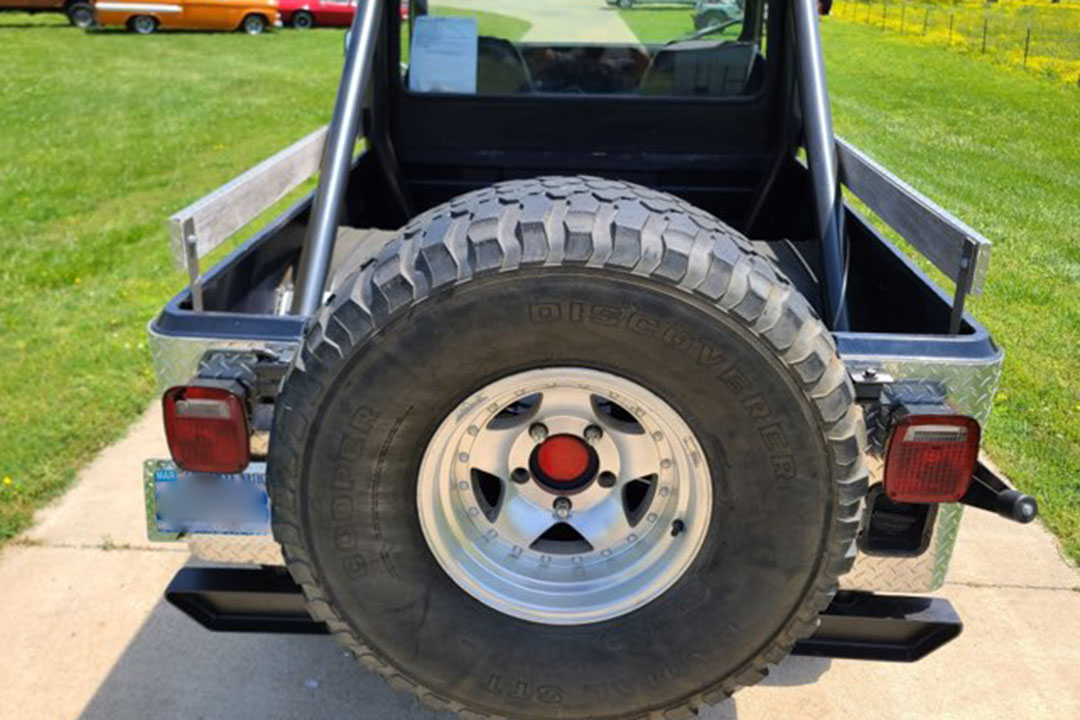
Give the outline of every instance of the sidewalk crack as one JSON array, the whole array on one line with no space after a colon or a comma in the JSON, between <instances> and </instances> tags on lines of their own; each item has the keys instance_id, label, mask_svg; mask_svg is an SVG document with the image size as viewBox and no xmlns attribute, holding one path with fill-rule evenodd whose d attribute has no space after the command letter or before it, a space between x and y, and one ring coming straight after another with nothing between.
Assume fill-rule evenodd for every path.
<instances>
[{"instance_id":1,"label":"sidewalk crack","mask_svg":"<svg viewBox=\"0 0 1080 720\"><path fill-rule=\"evenodd\" d=\"M946 581L945 586L949 585L982 589L1017 589L1047 591L1067 591L1080 593L1080 585L1040 585L1005 583L989 583L973 581Z\"/></svg>"},{"instance_id":2,"label":"sidewalk crack","mask_svg":"<svg viewBox=\"0 0 1080 720\"><path fill-rule=\"evenodd\" d=\"M98 543L47 542L40 539L32 538L18 538L8 543L9 547L53 549L97 550L105 552L119 551L181 553L188 553L187 545L180 547L159 547L134 545L127 543L117 543L107 538Z\"/></svg>"}]
</instances>

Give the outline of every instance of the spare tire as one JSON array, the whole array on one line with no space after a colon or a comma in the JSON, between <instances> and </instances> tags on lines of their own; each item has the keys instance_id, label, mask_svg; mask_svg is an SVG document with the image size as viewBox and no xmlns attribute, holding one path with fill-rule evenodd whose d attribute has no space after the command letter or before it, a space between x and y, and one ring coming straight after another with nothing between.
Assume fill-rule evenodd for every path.
<instances>
[{"instance_id":1,"label":"spare tire","mask_svg":"<svg viewBox=\"0 0 1080 720\"><path fill-rule=\"evenodd\" d=\"M355 270L315 318L278 400L268 468L276 537L311 610L365 664L430 706L474 717L611 718L692 711L757 680L801 638L811 634L854 555L859 503L866 491L862 418L832 338L806 300L738 234L712 216L673 196L621 182L579 177L513 181L468 194L417 217L371 261Z\"/></svg>"}]
</instances>

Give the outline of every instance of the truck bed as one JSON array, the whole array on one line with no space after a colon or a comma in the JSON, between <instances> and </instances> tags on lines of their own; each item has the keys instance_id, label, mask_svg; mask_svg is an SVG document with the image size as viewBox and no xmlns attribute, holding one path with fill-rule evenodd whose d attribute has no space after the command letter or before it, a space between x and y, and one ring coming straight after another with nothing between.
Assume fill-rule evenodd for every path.
<instances>
[{"instance_id":1,"label":"truck bed","mask_svg":"<svg viewBox=\"0 0 1080 720\"><path fill-rule=\"evenodd\" d=\"M850 206L845 217L850 241L848 299L852 330L833 333L840 352L856 382L869 369L879 378L940 382L956 410L986 422L1004 357L984 327L967 312L959 316L958 332L950 332L956 298L943 291L922 269ZM205 351L225 349L259 350L287 359L296 351L304 331L306 318L283 313L289 302L312 200L307 196L209 270L202 279L203 312L195 312L190 287L177 294L150 324L149 333L159 384L164 388L188 382ZM860 554L853 572L843 578L844 588L905 592L929 592L941 586L955 540L962 506L944 504L938 513L931 548L916 557L885 557ZM342 268L368 263L397 232L381 209L383 198L364 189L378 186L378 171L361 155L353 169L347 213L338 235L330 271L330 293L343 280ZM787 222L767 221L753 241L760 251L773 258L810 302L821 307L814 243L790 240L800 236L806 214L784 212L782 207L767 218L785 218ZM710 187L665 186L658 181L659 188L688 196L738 228L740 219L724 211L724 204L709 207ZM806 170L795 163L786 170L781 181L791 187L778 193L779 202L802 191ZM881 450L871 446L871 466ZM473 188L455 186L454 191L463 192Z\"/></svg>"}]
</instances>

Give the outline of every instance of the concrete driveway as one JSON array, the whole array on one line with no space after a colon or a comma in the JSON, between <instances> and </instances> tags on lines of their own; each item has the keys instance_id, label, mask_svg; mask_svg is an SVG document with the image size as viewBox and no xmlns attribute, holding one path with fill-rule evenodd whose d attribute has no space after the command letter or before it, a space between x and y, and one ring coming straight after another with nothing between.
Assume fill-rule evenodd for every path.
<instances>
[{"instance_id":1,"label":"concrete driveway","mask_svg":"<svg viewBox=\"0 0 1080 720\"><path fill-rule=\"evenodd\" d=\"M452 720L423 711L410 697L394 692L377 677L360 669L330 638L251 635L216 635L205 631L161 601L161 593L176 570L189 561L185 547L145 541L140 484L142 458L166 456L157 413L150 410L123 441L105 451L81 475L78 485L57 505L42 513L37 527L0 554L0 718L188 719L193 718L354 718ZM1080 575L1062 560L1052 537L1040 527L1021 527L984 513L967 513L948 584L940 593L954 603L967 626L960 638L920 663L908 665L788 658L761 685L742 691L724 706L701 713L704 718L862 717L889 718L1080 718Z\"/></svg>"}]
</instances>

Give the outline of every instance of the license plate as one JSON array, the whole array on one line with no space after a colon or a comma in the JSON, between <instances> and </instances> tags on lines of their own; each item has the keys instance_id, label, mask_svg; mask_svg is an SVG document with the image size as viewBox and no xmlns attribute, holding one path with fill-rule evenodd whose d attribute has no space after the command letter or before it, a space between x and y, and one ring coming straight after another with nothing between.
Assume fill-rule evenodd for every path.
<instances>
[{"instance_id":1,"label":"license plate","mask_svg":"<svg viewBox=\"0 0 1080 720\"><path fill-rule=\"evenodd\" d=\"M266 463L253 463L242 473L225 475L187 472L166 461L154 461L150 464L152 469L152 516L157 534L206 534L265 535L270 533L270 500L266 488Z\"/></svg>"}]
</instances>

